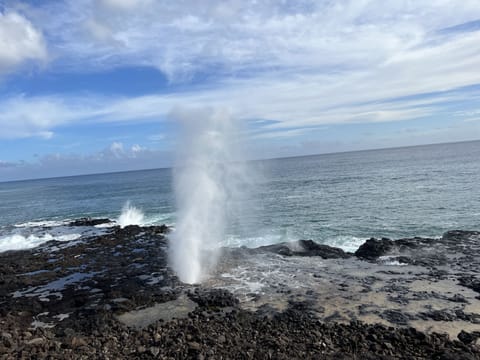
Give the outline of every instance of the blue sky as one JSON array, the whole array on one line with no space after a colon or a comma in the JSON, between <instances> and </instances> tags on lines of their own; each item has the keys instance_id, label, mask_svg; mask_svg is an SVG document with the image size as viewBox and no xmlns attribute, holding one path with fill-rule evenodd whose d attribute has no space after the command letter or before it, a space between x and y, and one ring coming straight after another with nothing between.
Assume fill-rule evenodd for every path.
<instances>
[{"instance_id":1,"label":"blue sky","mask_svg":"<svg viewBox=\"0 0 480 360\"><path fill-rule=\"evenodd\" d=\"M204 1L104 0L39 1L0 0L0 180L43 177L170 166L177 143L177 123L170 115L177 108L225 108L245 125L239 137L247 146L252 157L263 158L480 139L480 4L479 0L385 1L378 0L298 1L257 0Z\"/></svg>"}]
</instances>

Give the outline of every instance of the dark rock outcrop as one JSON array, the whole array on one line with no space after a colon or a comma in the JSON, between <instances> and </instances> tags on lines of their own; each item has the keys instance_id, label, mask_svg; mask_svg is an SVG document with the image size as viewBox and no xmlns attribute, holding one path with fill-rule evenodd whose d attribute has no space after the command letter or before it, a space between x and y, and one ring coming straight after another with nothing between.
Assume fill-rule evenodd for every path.
<instances>
[{"instance_id":1,"label":"dark rock outcrop","mask_svg":"<svg viewBox=\"0 0 480 360\"><path fill-rule=\"evenodd\" d=\"M285 256L317 256L326 259L348 258L352 256L352 254L344 251L341 249L317 243L311 240L300 240L293 242L287 242L264 246L252 250L255 252L267 252L274 253Z\"/></svg>"},{"instance_id":2,"label":"dark rock outcrop","mask_svg":"<svg viewBox=\"0 0 480 360\"><path fill-rule=\"evenodd\" d=\"M460 277L458 280L461 285L471 289L476 292L480 293L480 279L478 279L474 276L462 276L464 277Z\"/></svg>"},{"instance_id":3,"label":"dark rock outcrop","mask_svg":"<svg viewBox=\"0 0 480 360\"><path fill-rule=\"evenodd\" d=\"M105 218L95 218L85 217L87 218L83 218L77 219L69 223L69 226L94 226L104 224L112 223L113 222L109 219Z\"/></svg>"},{"instance_id":4,"label":"dark rock outcrop","mask_svg":"<svg viewBox=\"0 0 480 360\"><path fill-rule=\"evenodd\" d=\"M465 344L470 344L474 342L478 339L480 339L480 331L467 332L463 330L458 334L457 338Z\"/></svg>"},{"instance_id":5,"label":"dark rock outcrop","mask_svg":"<svg viewBox=\"0 0 480 360\"><path fill-rule=\"evenodd\" d=\"M383 237L380 241L374 238L370 238L370 239L360 246L359 249L355 252L355 256L364 259L370 260L374 260L381 256L385 255L391 251L394 247L394 241Z\"/></svg>"}]
</instances>

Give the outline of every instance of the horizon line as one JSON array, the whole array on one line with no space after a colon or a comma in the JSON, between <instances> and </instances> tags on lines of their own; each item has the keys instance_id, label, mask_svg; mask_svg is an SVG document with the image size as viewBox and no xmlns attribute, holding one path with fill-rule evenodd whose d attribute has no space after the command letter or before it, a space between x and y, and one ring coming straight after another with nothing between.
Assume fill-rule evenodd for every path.
<instances>
[{"instance_id":1,"label":"horizon line","mask_svg":"<svg viewBox=\"0 0 480 360\"><path fill-rule=\"evenodd\" d=\"M433 146L437 145L458 144L464 143L479 142L480 139L467 140L448 142L442 142L422 144L403 146L399 146L375 148L328 152L299 155L275 157L269 158L249 159L245 162L256 162L276 160L280 160L298 158L318 156L342 154L376 151L402 149L409 148ZM168 167L148 168L131 170L111 171L107 172L91 173L45 177L10 180L4 181L0 180L0 184L44 180L61 179L65 179L77 177L87 176L110 175L145 171L166 170L175 168L173 165Z\"/></svg>"}]
</instances>

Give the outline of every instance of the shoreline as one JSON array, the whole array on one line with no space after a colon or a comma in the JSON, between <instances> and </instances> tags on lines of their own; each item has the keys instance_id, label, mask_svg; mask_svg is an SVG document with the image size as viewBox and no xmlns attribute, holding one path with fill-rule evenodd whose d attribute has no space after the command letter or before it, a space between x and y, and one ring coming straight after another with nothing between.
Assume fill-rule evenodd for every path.
<instances>
[{"instance_id":1,"label":"shoreline","mask_svg":"<svg viewBox=\"0 0 480 360\"><path fill-rule=\"evenodd\" d=\"M354 254L310 241L299 241L255 248L224 249L217 268L205 283L195 286L180 283L167 264L167 226L111 228L106 233L68 242L51 241L33 249L0 253L0 321L1 327L0 358L35 358L69 356L75 358L280 358L392 358L425 358L453 356L459 359L480 359L480 233L473 231L449 231L440 239L413 238L396 240L370 239ZM79 221L76 226L93 226Z\"/></svg>"}]
</instances>

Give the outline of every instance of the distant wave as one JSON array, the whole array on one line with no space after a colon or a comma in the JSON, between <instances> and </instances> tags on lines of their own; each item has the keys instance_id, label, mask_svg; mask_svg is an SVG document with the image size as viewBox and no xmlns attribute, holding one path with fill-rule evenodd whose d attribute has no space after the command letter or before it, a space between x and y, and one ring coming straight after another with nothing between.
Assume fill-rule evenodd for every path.
<instances>
[{"instance_id":1,"label":"distant wave","mask_svg":"<svg viewBox=\"0 0 480 360\"><path fill-rule=\"evenodd\" d=\"M46 220L30 221L18 224L13 225L18 228L23 228L44 227L55 227L64 225L69 223L70 219L66 219L62 220L57 220L59 221L53 220Z\"/></svg>"}]
</instances>

